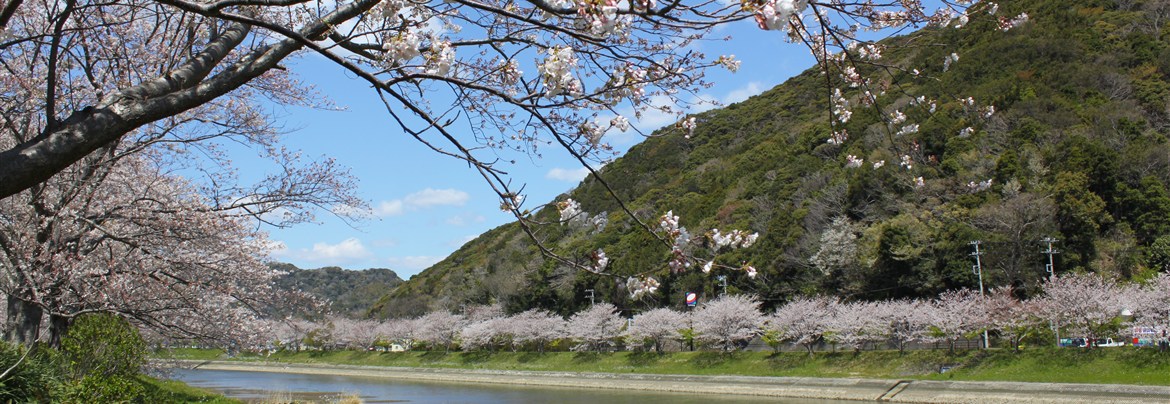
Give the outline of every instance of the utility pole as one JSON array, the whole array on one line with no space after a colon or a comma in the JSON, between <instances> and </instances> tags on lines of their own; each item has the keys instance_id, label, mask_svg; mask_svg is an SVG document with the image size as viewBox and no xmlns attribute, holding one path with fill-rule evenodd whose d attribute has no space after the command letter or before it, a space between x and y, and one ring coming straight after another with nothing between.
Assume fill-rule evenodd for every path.
<instances>
[{"instance_id":1,"label":"utility pole","mask_svg":"<svg viewBox=\"0 0 1170 404\"><path fill-rule=\"evenodd\" d=\"M1054 260L1053 255L1060 253L1058 250L1054 250L1052 246L1054 243L1060 241L1051 237L1046 237L1040 241L1047 244L1047 249L1041 253L1047 254L1049 258L1049 262L1046 266L1046 271L1048 275L1048 280L1051 281L1054 276Z\"/></svg>"},{"instance_id":2,"label":"utility pole","mask_svg":"<svg viewBox=\"0 0 1170 404\"><path fill-rule=\"evenodd\" d=\"M973 271L978 277L980 289L980 296L982 300L985 294L984 289L981 265L981 260L980 256L983 254L979 249L981 242L980 240L975 240L969 243L969 244L974 246L975 251L971 255L975 257L977 265L973 266ZM983 333L983 343L984 349L989 349L989 342L988 331L985 329Z\"/></svg>"},{"instance_id":3,"label":"utility pole","mask_svg":"<svg viewBox=\"0 0 1170 404\"><path fill-rule=\"evenodd\" d=\"M595 293L594 289L588 289L584 291L587 293L590 300L591 307L594 306L595 302Z\"/></svg>"},{"instance_id":4,"label":"utility pole","mask_svg":"<svg viewBox=\"0 0 1170 404\"><path fill-rule=\"evenodd\" d=\"M1053 254L1059 254L1059 251L1053 249L1052 244L1059 241L1051 237L1046 237L1040 241L1047 244L1046 251L1042 251L1043 254L1048 254L1049 262L1046 266L1046 271L1048 275L1048 280L1050 283L1053 279L1055 271ZM1056 339L1056 346L1060 348L1060 340L1059 327L1054 321L1050 324L1054 332Z\"/></svg>"}]
</instances>

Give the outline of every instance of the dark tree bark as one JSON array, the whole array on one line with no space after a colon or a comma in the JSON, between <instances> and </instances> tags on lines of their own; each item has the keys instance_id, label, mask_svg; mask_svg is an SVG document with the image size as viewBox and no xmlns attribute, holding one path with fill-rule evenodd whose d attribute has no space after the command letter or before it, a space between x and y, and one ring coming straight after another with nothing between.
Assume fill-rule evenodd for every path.
<instances>
[{"instance_id":1,"label":"dark tree bark","mask_svg":"<svg viewBox=\"0 0 1170 404\"><path fill-rule=\"evenodd\" d=\"M16 296L9 295L7 299L7 326L4 335L5 340L17 344L30 345L38 340L40 333L40 324L43 317L43 311L41 307Z\"/></svg>"}]
</instances>

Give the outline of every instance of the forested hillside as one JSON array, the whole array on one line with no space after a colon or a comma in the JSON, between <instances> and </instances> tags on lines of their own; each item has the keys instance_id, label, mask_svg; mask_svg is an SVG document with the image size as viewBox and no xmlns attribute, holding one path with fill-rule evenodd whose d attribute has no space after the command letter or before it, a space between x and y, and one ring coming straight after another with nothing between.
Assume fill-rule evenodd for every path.
<instances>
[{"instance_id":1,"label":"forested hillside","mask_svg":"<svg viewBox=\"0 0 1170 404\"><path fill-rule=\"evenodd\" d=\"M873 106L862 106L857 91L842 94L852 105L852 119L836 128L830 126L831 102L824 75L813 69L744 102L696 115L697 127L688 138L680 127L665 127L602 170L602 176L639 219L654 226L670 210L699 238L706 229L743 229L761 234L754 246L720 255L720 263L750 263L760 275L728 270L670 272L670 248L632 222L594 177L557 200L574 199L588 213L609 218L606 227L557 224L558 212L551 206L533 214L549 224L535 230L546 246L566 257L585 257L602 248L610 259L607 275L594 274L546 261L515 223L492 230L382 298L370 311L378 316L407 316L438 308L457 309L461 304L501 302L512 312L540 306L566 315L589 303L585 290L625 310L682 305L682 292L697 291L706 300L723 289L717 276L727 276L727 292L757 294L767 309L801 295L831 294L861 300L932 296L951 288L978 288L971 242L979 239L986 285L1011 285L1027 297L1047 275L1044 238L1053 238L1055 272L1096 272L1126 280L1141 280L1170 267L1170 28L1170 1L1000 1L1000 15L1029 14L1028 22L1005 32L991 19L973 19L966 29L934 28L898 38L881 61L894 68L872 67L868 73L892 83ZM633 301L624 286L628 275L649 272L662 284L656 292ZM850 134L831 143L834 131Z\"/></svg>"},{"instance_id":2,"label":"forested hillside","mask_svg":"<svg viewBox=\"0 0 1170 404\"><path fill-rule=\"evenodd\" d=\"M271 267L287 273L276 280L275 286L281 289L295 291L302 291L315 298L320 299L327 303L331 312L345 316L357 317L363 315L371 305L387 292L403 282L392 269L376 268L361 270L349 270L336 267L327 267L316 269L301 269L291 264L283 263L271 263Z\"/></svg>"}]
</instances>

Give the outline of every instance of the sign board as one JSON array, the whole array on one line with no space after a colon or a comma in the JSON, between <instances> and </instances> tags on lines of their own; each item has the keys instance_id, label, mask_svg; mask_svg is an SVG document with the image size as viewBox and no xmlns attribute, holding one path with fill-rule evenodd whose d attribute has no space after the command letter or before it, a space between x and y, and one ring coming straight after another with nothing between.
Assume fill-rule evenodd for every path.
<instances>
[{"instance_id":1,"label":"sign board","mask_svg":"<svg viewBox=\"0 0 1170 404\"><path fill-rule=\"evenodd\" d=\"M691 307L695 307L697 304L697 294L693 292L687 292L685 295L686 306Z\"/></svg>"}]
</instances>

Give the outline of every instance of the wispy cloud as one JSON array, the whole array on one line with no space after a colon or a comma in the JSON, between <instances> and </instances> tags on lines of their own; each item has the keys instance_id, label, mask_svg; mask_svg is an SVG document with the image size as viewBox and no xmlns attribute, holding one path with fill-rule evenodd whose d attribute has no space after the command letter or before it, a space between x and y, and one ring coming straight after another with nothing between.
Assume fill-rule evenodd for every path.
<instances>
[{"instance_id":1,"label":"wispy cloud","mask_svg":"<svg viewBox=\"0 0 1170 404\"><path fill-rule=\"evenodd\" d=\"M589 174L589 170L585 167L581 167L576 169L554 168L547 173L545 177L551 179L570 182L578 182L584 179Z\"/></svg>"},{"instance_id":2,"label":"wispy cloud","mask_svg":"<svg viewBox=\"0 0 1170 404\"><path fill-rule=\"evenodd\" d=\"M436 189L428 188L421 191L408 195L405 199L406 204L411 206L423 208L434 206L462 206L469 200L469 194L463 191L454 189Z\"/></svg>"},{"instance_id":3,"label":"wispy cloud","mask_svg":"<svg viewBox=\"0 0 1170 404\"><path fill-rule=\"evenodd\" d=\"M469 224L480 223L484 222L486 219L484 216L468 212L458 215L450 217L446 220L447 224L455 226L464 226Z\"/></svg>"},{"instance_id":4,"label":"wispy cloud","mask_svg":"<svg viewBox=\"0 0 1170 404\"><path fill-rule=\"evenodd\" d=\"M743 101L752 96L762 93L765 90L760 82L748 82L746 86L732 91L723 99L723 103L726 105Z\"/></svg>"},{"instance_id":5,"label":"wispy cloud","mask_svg":"<svg viewBox=\"0 0 1170 404\"><path fill-rule=\"evenodd\" d=\"M270 254L274 259L306 261L331 265L340 265L357 262L371 258L373 254L367 249L360 239L354 238L349 238L336 243L330 243L322 242L316 243L309 249L289 249L285 243L277 241L273 243Z\"/></svg>"},{"instance_id":6,"label":"wispy cloud","mask_svg":"<svg viewBox=\"0 0 1170 404\"><path fill-rule=\"evenodd\" d=\"M424 209L439 206L464 206L470 197L468 193L455 189L438 189L426 188L426 189L410 194L403 198L379 202L374 208L374 212L377 216L384 217L401 215L412 209Z\"/></svg>"},{"instance_id":7,"label":"wispy cloud","mask_svg":"<svg viewBox=\"0 0 1170 404\"><path fill-rule=\"evenodd\" d=\"M445 257L425 256L403 256L401 257L392 257L388 259L388 263L395 272L409 273L413 274L428 268L441 260Z\"/></svg>"}]
</instances>

